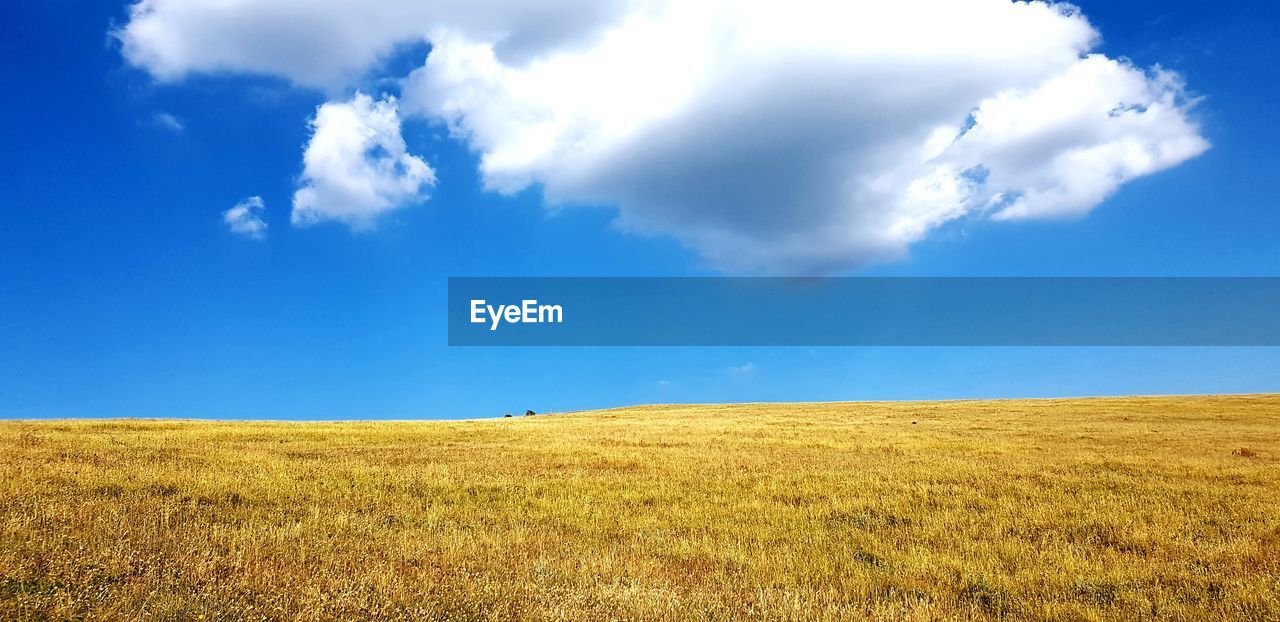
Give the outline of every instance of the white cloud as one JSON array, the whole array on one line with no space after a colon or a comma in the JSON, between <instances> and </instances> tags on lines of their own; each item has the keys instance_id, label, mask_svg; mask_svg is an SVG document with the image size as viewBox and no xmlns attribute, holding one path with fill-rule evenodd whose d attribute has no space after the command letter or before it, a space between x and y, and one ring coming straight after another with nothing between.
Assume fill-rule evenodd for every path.
<instances>
[{"instance_id":1,"label":"white cloud","mask_svg":"<svg viewBox=\"0 0 1280 622\"><path fill-rule=\"evenodd\" d=\"M729 369L730 374L736 377L743 377L753 375L757 368L756 364L753 362L748 362L739 366L731 366Z\"/></svg>"},{"instance_id":2,"label":"white cloud","mask_svg":"<svg viewBox=\"0 0 1280 622\"><path fill-rule=\"evenodd\" d=\"M141 0L130 7L130 20L115 33L126 59L163 81L177 81L191 73L239 72L281 76L301 85L339 90L395 50L397 44L421 42L431 30L443 27L458 29L496 42L505 59L520 61L551 47L575 44L595 33L600 25L621 18L628 4L623 0L578 0L550 2L539 0L382 0L373 4L341 0Z\"/></svg>"},{"instance_id":3,"label":"white cloud","mask_svg":"<svg viewBox=\"0 0 1280 622\"><path fill-rule=\"evenodd\" d=\"M264 239L268 224L260 217L266 206L262 198L258 196L251 196L238 203L233 207L223 212L223 221L231 232L255 239Z\"/></svg>"},{"instance_id":4,"label":"white cloud","mask_svg":"<svg viewBox=\"0 0 1280 622\"><path fill-rule=\"evenodd\" d=\"M1080 14L1044 4L950 0L889 3L790 3L676 4L655 15L634 17L587 49L563 51L521 67L500 62L490 45L454 32L435 34L429 61L406 81L405 110L443 120L481 153L481 170L489 189L509 193L539 182L551 203L617 204L622 225L633 230L672 235L700 251L713 265L730 270L806 273L832 271L904 255L910 245L944 223L971 215L1012 218L1086 213L1128 179L1169 167L1203 151L1207 146L1188 119L1181 84L1166 74L1152 75L1102 56L1083 56L1098 36ZM971 112L975 125L961 136Z\"/></svg>"},{"instance_id":5,"label":"white cloud","mask_svg":"<svg viewBox=\"0 0 1280 622\"><path fill-rule=\"evenodd\" d=\"M952 167L983 167L989 171L986 200L998 193L1009 200L993 214L998 220L1078 215L1089 211L1128 180L1176 165L1203 152L1209 146L1187 118L1182 83L1177 76L1157 69L1149 75L1128 64L1091 54L1031 91L1004 91L983 101L974 113L975 125L939 155L938 161L950 161Z\"/></svg>"},{"instance_id":6,"label":"white cloud","mask_svg":"<svg viewBox=\"0 0 1280 622\"><path fill-rule=\"evenodd\" d=\"M820 1L721 0L619 3L386 2L376 10L341 2L270 0L144 0L120 34L127 58L165 80L194 71L246 71L279 74L298 83L333 87L374 66L398 43L427 40L433 46L426 63L403 81L403 112L445 122L479 154L485 187L506 194L537 185L550 205L601 204L617 206L619 225L628 230L674 236L725 270L806 273L835 271L899 257L940 225L963 218L1018 219L1083 215L1131 179L1177 165L1209 147L1189 117L1190 103L1177 76L1090 53L1099 36L1082 14L1067 5L999 0ZM323 208L294 211L356 222L338 208L349 200L336 192ZM386 195L353 211L377 212L404 201ZM307 164L323 127L318 114ZM599 7L577 17L581 5ZM353 102L325 104L339 111Z\"/></svg>"},{"instance_id":7,"label":"white cloud","mask_svg":"<svg viewBox=\"0 0 1280 622\"><path fill-rule=\"evenodd\" d=\"M170 113L164 112L156 112L153 116L152 121L157 126L176 133L182 133L185 129L185 124L176 116Z\"/></svg>"},{"instance_id":8,"label":"white cloud","mask_svg":"<svg viewBox=\"0 0 1280 622\"><path fill-rule=\"evenodd\" d=\"M371 227L379 214L427 199L426 190L435 184L435 172L419 157L408 153L402 135L396 100L392 97L377 101L359 92L349 102L327 102L319 107L311 123L312 135L304 153L304 168L300 186L294 194L291 220L296 225L307 225L329 220L342 222L356 229Z\"/></svg>"}]
</instances>

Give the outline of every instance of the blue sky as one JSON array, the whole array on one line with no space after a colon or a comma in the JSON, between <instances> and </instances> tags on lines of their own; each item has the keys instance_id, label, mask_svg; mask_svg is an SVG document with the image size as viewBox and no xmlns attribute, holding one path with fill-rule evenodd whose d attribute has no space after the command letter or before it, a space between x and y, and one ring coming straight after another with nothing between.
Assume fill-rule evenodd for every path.
<instances>
[{"instance_id":1,"label":"blue sky","mask_svg":"<svg viewBox=\"0 0 1280 622\"><path fill-rule=\"evenodd\" d=\"M1189 96L1202 98L1188 113L1211 148L1172 167L1127 181L1083 216L1024 220L966 217L940 222L898 256L887 250L865 261L862 240L815 258L782 250L736 265L742 246L706 242L714 213L663 214L643 206L648 195L629 190L617 196L639 202L623 209L650 233L627 231L611 203L547 210L543 190L581 202L635 180L574 186L553 171L504 196L478 169L484 146L450 134L438 117L403 115L403 143L435 173L429 199L389 209L369 223L322 222L305 228L290 225L290 204L304 180L303 152L312 136L307 123L322 103L348 101L354 92L401 95L400 79L423 63L429 44L404 45L338 86L300 84L300 76L193 70L174 81L125 57L110 31L130 22L125 3L53 1L5 4L0 75L9 86L0 113L0 417L189 417L297 419L458 418L656 402L790 401L1280 391L1280 350L1273 348L664 348L467 349L446 347L445 280L448 276L669 276L749 273L763 262L837 274L959 276L1018 275L1280 275L1280 217L1274 188L1280 168L1280 42L1280 11L1271 2L1217 7L1175 2L1077 3L1103 39L1093 50L1143 68L1159 65L1182 75ZM222 213L251 195L263 198L266 235L257 240L228 230ZM707 197L740 172L708 170L707 186L687 191Z\"/></svg>"}]
</instances>

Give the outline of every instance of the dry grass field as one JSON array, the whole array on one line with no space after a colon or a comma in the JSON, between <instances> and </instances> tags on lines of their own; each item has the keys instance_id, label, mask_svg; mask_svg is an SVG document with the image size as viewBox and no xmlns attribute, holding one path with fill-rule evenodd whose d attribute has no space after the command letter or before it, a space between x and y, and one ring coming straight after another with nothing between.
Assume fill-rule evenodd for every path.
<instances>
[{"instance_id":1,"label":"dry grass field","mask_svg":"<svg viewBox=\"0 0 1280 622\"><path fill-rule=\"evenodd\" d=\"M469 422L281 423L128 420L0 422L0 619L144 620L859 620L1011 619L1026 620L1280 620L1280 396L647 407Z\"/></svg>"}]
</instances>

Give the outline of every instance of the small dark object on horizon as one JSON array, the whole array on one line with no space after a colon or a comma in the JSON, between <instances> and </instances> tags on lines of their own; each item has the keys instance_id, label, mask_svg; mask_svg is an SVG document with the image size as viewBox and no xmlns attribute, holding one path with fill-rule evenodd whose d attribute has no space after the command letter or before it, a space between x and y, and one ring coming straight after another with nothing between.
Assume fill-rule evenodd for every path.
<instances>
[{"instance_id":1,"label":"small dark object on horizon","mask_svg":"<svg viewBox=\"0 0 1280 622\"><path fill-rule=\"evenodd\" d=\"M526 410L525 416L532 416L536 415L535 411L531 410Z\"/></svg>"},{"instance_id":2,"label":"small dark object on horizon","mask_svg":"<svg viewBox=\"0 0 1280 622\"><path fill-rule=\"evenodd\" d=\"M509 418L513 416L509 413L507 413L503 416L506 418Z\"/></svg>"}]
</instances>

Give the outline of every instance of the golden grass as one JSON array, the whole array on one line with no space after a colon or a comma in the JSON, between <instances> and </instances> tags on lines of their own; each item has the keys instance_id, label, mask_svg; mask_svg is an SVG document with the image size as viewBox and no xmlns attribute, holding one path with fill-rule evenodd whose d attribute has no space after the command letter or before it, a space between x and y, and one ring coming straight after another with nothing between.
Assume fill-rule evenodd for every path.
<instances>
[{"instance_id":1,"label":"golden grass","mask_svg":"<svg viewBox=\"0 0 1280 622\"><path fill-rule=\"evenodd\" d=\"M316 423L156 421L0 422L0 619L561 620L622 619L720 620L949 619L1280 619L1280 395L1219 397L642 407L585 413L465 422Z\"/></svg>"}]
</instances>

